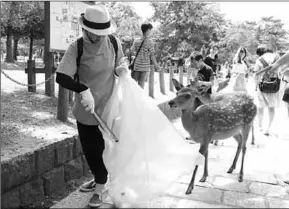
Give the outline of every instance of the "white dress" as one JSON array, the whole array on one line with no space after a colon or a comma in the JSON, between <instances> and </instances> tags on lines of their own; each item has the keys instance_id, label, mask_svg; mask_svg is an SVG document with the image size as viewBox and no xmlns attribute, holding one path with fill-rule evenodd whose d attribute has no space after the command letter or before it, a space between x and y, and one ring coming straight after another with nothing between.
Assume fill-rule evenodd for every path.
<instances>
[{"instance_id":1,"label":"white dress","mask_svg":"<svg viewBox=\"0 0 289 209\"><path fill-rule=\"evenodd\" d=\"M258 84L264 74L265 73L262 73L255 78L256 91L255 90L256 96L255 94L256 99L255 101L257 106L260 108L266 108L268 107L273 108L277 108L282 107L282 97L284 92L285 82L281 82L280 89L277 93L264 93L259 90ZM272 63L276 55L277 54L271 53L267 53L263 55L262 54L263 59L268 63L268 65ZM261 62L257 59L254 69L254 73L263 69L263 66ZM281 77L279 74L279 78Z\"/></svg>"},{"instance_id":2,"label":"white dress","mask_svg":"<svg viewBox=\"0 0 289 209\"><path fill-rule=\"evenodd\" d=\"M226 87L219 93L227 93L235 91L243 91L248 92L247 83L245 76L247 69L247 67L245 63L236 63L235 65L234 63L231 73L231 77L227 87Z\"/></svg>"}]
</instances>

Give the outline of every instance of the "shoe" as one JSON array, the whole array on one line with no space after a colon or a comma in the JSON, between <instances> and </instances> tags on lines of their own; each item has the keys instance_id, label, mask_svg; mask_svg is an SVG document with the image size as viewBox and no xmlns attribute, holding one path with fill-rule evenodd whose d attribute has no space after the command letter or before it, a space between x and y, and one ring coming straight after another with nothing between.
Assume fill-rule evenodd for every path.
<instances>
[{"instance_id":1,"label":"shoe","mask_svg":"<svg viewBox=\"0 0 289 209\"><path fill-rule=\"evenodd\" d=\"M94 179L90 181L85 183L82 185L81 185L79 190L82 192L90 192L95 190L96 184L94 180Z\"/></svg>"},{"instance_id":2,"label":"shoe","mask_svg":"<svg viewBox=\"0 0 289 209\"><path fill-rule=\"evenodd\" d=\"M95 207L100 207L102 204L101 195L99 194L95 194L97 193L93 194L93 195L90 200L88 204L89 206L94 208Z\"/></svg>"}]
</instances>

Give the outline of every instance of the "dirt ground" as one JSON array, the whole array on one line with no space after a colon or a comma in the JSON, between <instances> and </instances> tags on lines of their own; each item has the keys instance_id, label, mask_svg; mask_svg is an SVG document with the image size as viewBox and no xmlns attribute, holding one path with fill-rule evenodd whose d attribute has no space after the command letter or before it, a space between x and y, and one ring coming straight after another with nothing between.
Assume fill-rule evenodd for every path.
<instances>
[{"instance_id":1,"label":"dirt ground","mask_svg":"<svg viewBox=\"0 0 289 209\"><path fill-rule=\"evenodd\" d=\"M36 149L41 146L67 137L76 134L75 130L76 126L70 110L68 122L64 123L56 119L57 107L57 98L45 96L44 91L44 84L36 88L37 94L28 92L27 87L16 84L1 74L1 146L1 159L9 158ZM24 73L24 65L1 63L1 69L12 78L22 83L27 84L27 74ZM37 74L36 79L36 83L42 82L44 79L44 74Z\"/></svg>"}]
</instances>

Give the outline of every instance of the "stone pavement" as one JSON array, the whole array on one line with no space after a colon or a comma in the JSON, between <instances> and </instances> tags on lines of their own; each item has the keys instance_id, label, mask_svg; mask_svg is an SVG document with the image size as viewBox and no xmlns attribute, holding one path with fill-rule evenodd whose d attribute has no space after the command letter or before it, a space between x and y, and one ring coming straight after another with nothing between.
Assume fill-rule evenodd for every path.
<instances>
[{"instance_id":1,"label":"stone pavement","mask_svg":"<svg viewBox=\"0 0 289 209\"><path fill-rule=\"evenodd\" d=\"M240 157L237 165L237 169L231 174L226 173L232 163L237 147L237 143L232 139L225 140L220 143L222 145L216 146L211 144L209 150L209 176L206 183L201 183L197 181L202 177L203 169L203 165L199 168L196 179L196 187L189 196L185 194L191 176L184 176L167 191L165 196L144 207L175 208L236 208L240 207L257 208L289 208L289 186L282 181L286 176L289 177L289 165L288 161L289 157L289 130L288 128L289 120L285 109L278 109L273 131L278 132L278 136L267 137L256 133L256 145L247 144L247 153L244 165L244 182L239 183L237 179L240 166ZM81 193L77 191L66 198L54 205L52 208L88 208L87 204L92 193ZM177 120L173 123L183 136L187 136L187 134L183 129L180 120ZM197 144L192 144L192 146L200 146Z\"/></svg>"}]
</instances>

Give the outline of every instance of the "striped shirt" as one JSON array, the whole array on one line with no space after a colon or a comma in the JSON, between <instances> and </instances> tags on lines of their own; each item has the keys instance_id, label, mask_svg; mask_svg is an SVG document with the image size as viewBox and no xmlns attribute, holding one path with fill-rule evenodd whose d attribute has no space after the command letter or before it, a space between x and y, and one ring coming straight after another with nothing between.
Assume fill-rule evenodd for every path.
<instances>
[{"instance_id":1,"label":"striped shirt","mask_svg":"<svg viewBox=\"0 0 289 209\"><path fill-rule=\"evenodd\" d=\"M153 41L148 38L146 38L136 58L134 66L134 70L137 71L150 71L151 61L151 56L155 53ZM142 38L137 40L136 40L134 44L134 49L136 55L138 51L141 44L144 39Z\"/></svg>"}]
</instances>

